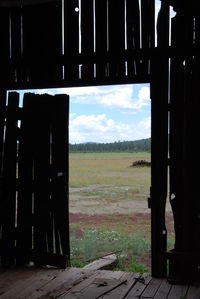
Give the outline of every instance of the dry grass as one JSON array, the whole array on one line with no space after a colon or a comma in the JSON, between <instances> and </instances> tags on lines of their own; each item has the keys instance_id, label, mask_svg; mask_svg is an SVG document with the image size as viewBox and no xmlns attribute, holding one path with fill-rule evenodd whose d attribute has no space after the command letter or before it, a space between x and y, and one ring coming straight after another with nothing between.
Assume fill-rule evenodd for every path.
<instances>
[{"instance_id":1,"label":"dry grass","mask_svg":"<svg viewBox=\"0 0 200 299\"><path fill-rule=\"evenodd\" d=\"M83 251L89 252L89 247L93 253L87 259L94 258L103 254L107 251L115 251L119 243L123 241L128 244L123 251L122 258L119 259L119 269L124 270L142 271L142 269L146 269L150 270L150 257L149 253L150 235L150 211L147 206L147 199L149 195L150 188L151 168L147 167L135 168L131 166L135 160L143 160L150 161L150 153L85 153L80 154L70 154L70 223L73 245L73 260L76 266L80 261L80 265L86 262ZM97 237L103 233L107 236L114 231L118 237L117 244L113 245L113 249L107 241L100 238L98 246L93 246L97 241ZM169 208L167 221L169 229L169 236L170 246L173 246L173 220ZM142 254L136 255L132 253L137 251L132 248L139 248ZM142 251L141 248L146 248L147 243L149 248ZM95 241L92 237L95 231ZM103 248L98 252L99 247ZM89 234L89 240L86 238Z\"/></svg>"}]
</instances>

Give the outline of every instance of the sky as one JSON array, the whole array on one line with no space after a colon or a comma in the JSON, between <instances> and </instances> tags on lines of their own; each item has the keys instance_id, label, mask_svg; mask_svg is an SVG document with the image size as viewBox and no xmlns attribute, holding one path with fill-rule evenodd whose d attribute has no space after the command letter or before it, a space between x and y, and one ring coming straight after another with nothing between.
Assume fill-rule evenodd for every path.
<instances>
[{"instance_id":1,"label":"sky","mask_svg":"<svg viewBox=\"0 0 200 299\"><path fill-rule=\"evenodd\" d=\"M71 89L68 91L70 96L70 110L69 133L70 143L94 142L109 142L135 140L150 137L150 125L151 121L150 112L150 90L148 85L117 85L115 86L87 87L76 89Z\"/></svg>"},{"instance_id":2,"label":"sky","mask_svg":"<svg viewBox=\"0 0 200 299\"><path fill-rule=\"evenodd\" d=\"M94 87L64 88L52 90L41 90L37 93L46 93L55 94L60 93L68 94L70 98L69 135L69 143L98 142L105 143L109 142L122 141L136 140L150 137L151 133L151 111L150 88L149 84L130 84L128 85L100 86ZM160 5L160 1L156 0L156 14L158 13Z\"/></svg>"}]
</instances>

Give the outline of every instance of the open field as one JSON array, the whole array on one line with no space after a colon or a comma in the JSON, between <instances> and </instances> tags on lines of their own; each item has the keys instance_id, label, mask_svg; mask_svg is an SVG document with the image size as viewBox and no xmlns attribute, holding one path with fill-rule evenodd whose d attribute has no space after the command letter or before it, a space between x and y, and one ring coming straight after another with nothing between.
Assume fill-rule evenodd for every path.
<instances>
[{"instance_id":1,"label":"open field","mask_svg":"<svg viewBox=\"0 0 200 299\"><path fill-rule=\"evenodd\" d=\"M150 271L150 211L147 206L147 199L149 195L150 185L150 167L131 167L133 162L140 160L150 161L150 153L74 153L70 155L70 218L72 262L75 266L82 265L95 258L114 251L119 252L118 269L123 270L142 271ZM171 248L173 241L173 219L169 203L167 206L167 219L169 239L169 245Z\"/></svg>"}]
</instances>

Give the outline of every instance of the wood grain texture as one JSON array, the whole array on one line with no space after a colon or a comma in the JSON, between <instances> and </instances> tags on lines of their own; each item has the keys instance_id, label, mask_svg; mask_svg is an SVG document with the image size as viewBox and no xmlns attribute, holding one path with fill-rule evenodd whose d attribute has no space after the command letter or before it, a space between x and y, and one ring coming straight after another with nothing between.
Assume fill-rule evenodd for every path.
<instances>
[{"instance_id":1,"label":"wood grain texture","mask_svg":"<svg viewBox=\"0 0 200 299\"><path fill-rule=\"evenodd\" d=\"M68 268L65 270L61 270L53 268L42 268L29 267L27 268L9 269L1 276L0 285L0 298L5 299L10 299L14 298L19 299L32 298L81 298L90 299L99 298L103 299L122 298L147 298L156 299L179 298L182 296L185 298L199 298L199 285L194 286L182 285L171 285L164 279L157 279L153 278L148 275L140 275L135 273L131 273L118 271L110 271L98 270L94 271L75 268Z\"/></svg>"}]
</instances>

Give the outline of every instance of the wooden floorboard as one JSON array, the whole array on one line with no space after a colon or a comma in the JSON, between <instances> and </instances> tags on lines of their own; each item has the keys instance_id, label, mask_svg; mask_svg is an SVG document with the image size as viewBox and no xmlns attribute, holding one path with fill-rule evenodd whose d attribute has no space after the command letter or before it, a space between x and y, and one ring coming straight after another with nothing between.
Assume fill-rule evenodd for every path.
<instances>
[{"instance_id":1,"label":"wooden floorboard","mask_svg":"<svg viewBox=\"0 0 200 299\"><path fill-rule=\"evenodd\" d=\"M188 286L186 285L173 285L172 288L171 288L169 293L167 299L174 299L181 298L181 299L186 297L187 292L188 290Z\"/></svg>"},{"instance_id":2,"label":"wooden floorboard","mask_svg":"<svg viewBox=\"0 0 200 299\"><path fill-rule=\"evenodd\" d=\"M172 285L170 284L169 283L166 279L163 279L163 280L154 297L154 299L166 299L171 289Z\"/></svg>"},{"instance_id":3,"label":"wooden floorboard","mask_svg":"<svg viewBox=\"0 0 200 299\"><path fill-rule=\"evenodd\" d=\"M19 269L0 270L0 299L33 299L38 298L43 299L47 298L88 299L132 299L136 298L147 299L178 299L182 298L187 299L200 299L200 285L194 285L190 286L186 285L172 285L168 283L166 279L161 279L153 278L149 275L141 275L136 273L132 273L117 271L93 270L73 268L68 268L64 270L53 268L38 268L28 267Z\"/></svg>"}]
</instances>

